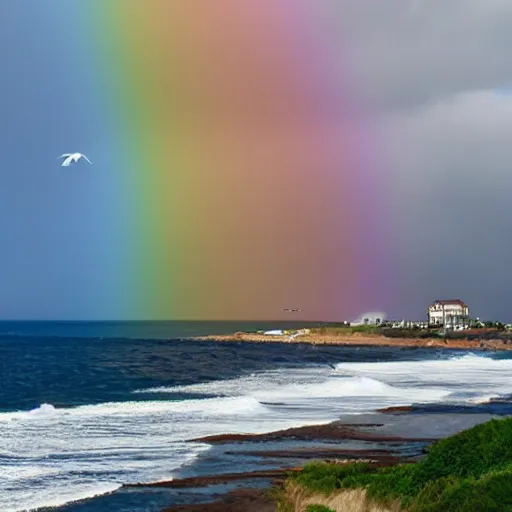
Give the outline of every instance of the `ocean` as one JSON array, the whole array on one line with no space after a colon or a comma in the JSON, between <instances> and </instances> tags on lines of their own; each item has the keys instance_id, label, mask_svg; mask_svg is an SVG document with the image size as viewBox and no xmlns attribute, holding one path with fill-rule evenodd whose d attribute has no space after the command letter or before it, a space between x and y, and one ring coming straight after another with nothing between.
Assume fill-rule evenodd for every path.
<instances>
[{"instance_id":1,"label":"ocean","mask_svg":"<svg viewBox=\"0 0 512 512\"><path fill-rule=\"evenodd\" d=\"M0 511L9 512L56 507L63 511L103 512L108 510L154 512L190 496L145 488L120 491L122 484L155 482L182 476L226 470L210 456L215 449L206 443L188 442L202 436L226 433L262 433L292 427L330 422L344 416L365 414L388 406L417 404L427 412L437 412L442 423L443 414L470 413L511 414L509 397L512 393L512 353L476 352L405 348L316 346L304 344L268 344L193 342L182 339L188 336L227 333L240 330L292 327L305 324L209 322L0 322Z\"/></svg>"}]
</instances>

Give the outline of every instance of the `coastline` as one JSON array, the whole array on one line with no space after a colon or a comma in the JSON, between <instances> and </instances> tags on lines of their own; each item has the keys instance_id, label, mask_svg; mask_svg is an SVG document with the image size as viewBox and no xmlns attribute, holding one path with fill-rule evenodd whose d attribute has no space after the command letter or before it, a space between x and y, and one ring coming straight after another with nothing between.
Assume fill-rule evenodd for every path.
<instances>
[{"instance_id":1,"label":"coastline","mask_svg":"<svg viewBox=\"0 0 512 512\"><path fill-rule=\"evenodd\" d=\"M226 335L210 335L185 338L191 341L266 343L287 343L321 345L354 346L396 347L407 348L427 348L446 349L477 350L481 351L490 350L508 351L512 350L512 345L501 339L470 340L466 339L415 338L393 338L378 334L355 333L347 335L325 334L319 334L315 333L293 337L285 336L278 336L249 333L234 333Z\"/></svg>"},{"instance_id":2,"label":"coastline","mask_svg":"<svg viewBox=\"0 0 512 512\"><path fill-rule=\"evenodd\" d=\"M338 464L346 464L354 462L366 463L376 467L388 467L400 462L415 462L425 447L435 442L436 438L420 439L407 435L380 434L383 423L372 423L369 416L361 423L348 423L337 421L322 425L313 425L276 431L265 434L228 434L195 439L189 442L203 442L213 445L228 445L225 453L234 456L234 461L247 456L259 457L264 464L266 460L280 461L275 469L239 471L233 468L233 472L178 478L168 481L140 484L124 485L125 489L139 487L150 489L160 488L175 489L207 488L217 485L235 484L234 488L211 497L211 501L194 504L170 505L161 512L276 512L276 500L271 490L281 489L290 474L297 473L310 461L320 460ZM342 448L339 443L362 440L366 443L376 444L380 447ZM266 486L253 487L255 481L265 482ZM291 439L297 446L286 446ZM275 443L284 443L279 448ZM391 413L384 413L390 418Z\"/></svg>"},{"instance_id":3,"label":"coastline","mask_svg":"<svg viewBox=\"0 0 512 512\"><path fill-rule=\"evenodd\" d=\"M437 414L416 414L411 409L390 407L378 412L365 414L352 419L346 418L323 425L314 425L276 431L265 434L233 435L229 434L196 439L189 442L205 442L222 450L224 455L230 455L234 464L229 472L203 474L191 476L180 475L169 481L130 485L124 488L140 487L150 489L206 489L221 485L232 484L231 488L211 495L209 500L196 503L170 505L161 512L277 512L276 497L290 474L301 472L303 467L311 461L322 461L342 465L356 462L369 464L375 467L389 467L399 463L415 464L424 457L426 448L443 438L491 419L493 415L483 414L456 414L440 428ZM237 471L237 461L249 456L258 457L261 462L256 462L249 471ZM276 465L271 469L257 469L265 460L273 460ZM353 441L360 443L351 447ZM294 447L288 444L293 439ZM256 480L261 484L255 486Z\"/></svg>"},{"instance_id":4,"label":"coastline","mask_svg":"<svg viewBox=\"0 0 512 512\"><path fill-rule=\"evenodd\" d=\"M154 488L201 488L205 490L217 484L232 484L231 488L210 495L210 500L201 503L171 504L161 512L276 512L279 493L283 493L289 474L299 472L312 461L323 461L338 465L360 462L376 467L390 467L400 463L414 464L423 459L427 448L438 441L498 416L491 408L471 411L462 409L447 413L410 404L390 406L349 417L345 416L331 423L292 428L260 434L228 433L195 438L189 442L206 443L223 455L231 458L232 465L221 473L177 475L174 481L155 483ZM500 340L458 340L403 338L387 338L382 335L356 333L346 336L314 333L291 339L290 343L304 343L324 345L355 346L421 347L472 350L510 350L511 346ZM244 333L220 336L203 336L195 339L199 341L247 343L287 343L289 337ZM253 457L253 465L250 470L242 462ZM258 465L273 464L271 468L258 470ZM256 479L260 483L255 487Z\"/></svg>"},{"instance_id":5,"label":"coastline","mask_svg":"<svg viewBox=\"0 0 512 512\"><path fill-rule=\"evenodd\" d=\"M184 453L197 452L196 456L183 464L169 467L162 477L125 478L127 485L113 493L84 503L85 510L105 510L109 507L127 512L138 509L147 512L276 512L276 495L267 489L282 487L291 469L307 467L310 462L325 461L342 465L355 460L374 465L376 460L387 465L423 455L422 450L437 438L449 435L444 426L457 416L460 420L481 412L499 414L507 407L499 402L488 406L483 402L462 402L460 406L447 406L420 393L406 392L407 384L416 378L423 361L432 361L424 370L432 375L423 386L437 385L434 369L453 380L456 373L484 366L486 374L500 364L506 353L475 353L467 357L460 357L465 352L436 350L340 346L324 344L315 347L299 343L290 347L282 341L267 345L252 343L169 343L162 340L156 345L164 352L176 348L181 367L198 365L202 379L208 378L207 385L178 387L175 391L189 393L188 398L195 399L198 391L208 391L215 398L232 389L242 397L249 397L255 392L270 389L274 395L265 393L257 396L266 405L280 410L289 403L291 407L311 390L307 386L320 382L322 386L311 391L314 397L334 396L324 404L325 409L335 408L340 411L325 420L336 418L335 424L323 423L322 408L318 417L307 415L307 427L300 427L301 417L293 421L294 427L279 431L279 422L255 429L239 424L224 423L223 415L214 431L188 429L182 436ZM406 385L376 374L376 379L398 387L399 393L385 389L386 400L375 399L374 393L378 396L381 389L355 379L354 386L341 393L337 382L344 383L351 373L342 369L332 372L322 363L308 367L309 360L321 357L332 367L352 361L364 367L354 372L375 378L373 372L381 371L379 363L396 360L397 372L409 376ZM233 386L240 386L238 377L219 375L212 388L209 380L224 359L241 367L249 379L240 381L243 387L238 390ZM356 398L361 390L373 398L361 414L352 415L352 392ZM282 382L303 383L304 389L289 395L278 386ZM266 369L254 369L245 361L260 357L271 369L267 378ZM232 415L239 410L221 402L217 405ZM259 414L259 410L253 411L249 400L247 414L251 421ZM376 336L350 336L352 341L368 338L374 341ZM282 361L299 362L298 367L289 369ZM169 400L165 390L155 397ZM169 363L166 359L161 372L168 372ZM279 368L277 381L273 378L275 365ZM475 393L477 397L487 400L487 394ZM456 429L462 429L467 423L461 420ZM499 363L486 365L482 361L491 362L496 359ZM196 450L195 443L199 443L204 449ZM494 390L493 380L486 378ZM62 510L73 510L74 504ZM136 382L135 389L144 387ZM383 371L396 371L385 367Z\"/></svg>"}]
</instances>

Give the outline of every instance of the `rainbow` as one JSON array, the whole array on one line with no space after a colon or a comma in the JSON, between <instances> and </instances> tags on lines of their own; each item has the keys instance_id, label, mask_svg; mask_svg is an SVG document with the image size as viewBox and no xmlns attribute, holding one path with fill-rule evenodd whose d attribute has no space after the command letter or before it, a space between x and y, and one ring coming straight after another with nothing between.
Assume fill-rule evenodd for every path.
<instances>
[{"instance_id":1,"label":"rainbow","mask_svg":"<svg viewBox=\"0 0 512 512\"><path fill-rule=\"evenodd\" d=\"M350 84L343 52L322 2L291 0L98 0L80 4L82 45L86 47L94 74L94 90L102 107L109 148L103 171L111 174L111 206L117 213L103 217L117 235L111 243L111 255L96 262L109 277L102 308L117 300L117 317L143 319L276 319L284 316L282 308L303 308L300 319L341 320L356 316L366 310L391 308L390 270L382 234L389 226L382 172L375 137L355 107L357 96Z\"/></svg>"}]
</instances>

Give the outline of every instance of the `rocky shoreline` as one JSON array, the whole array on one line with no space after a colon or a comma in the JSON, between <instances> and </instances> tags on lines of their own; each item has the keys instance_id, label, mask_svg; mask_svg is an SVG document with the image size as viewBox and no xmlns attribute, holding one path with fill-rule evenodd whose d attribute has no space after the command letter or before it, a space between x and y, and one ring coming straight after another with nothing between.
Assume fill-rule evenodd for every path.
<instances>
[{"instance_id":1,"label":"rocky shoreline","mask_svg":"<svg viewBox=\"0 0 512 512\"><path fill-rule=\"evenodd\" d=\"M209 443L216 452L215 457L229 457L231 464L224 471L217 473L187 473L169 481L131 485L126 488L168 489L173 490L214 489L219 486L229 486L223 490L211 491L209 499L200 503L176 504L164 508L162 512L276 512L276 500L271 490L281 488L287 476L294 472L300 472L306 463L313 460L320 460L338 464L353 462L365 462L379 467L390 466L400 462L415 463L423 457L426 448L442 438L478 423L486 421L492 416L485 414L461 414L448 417L443 414L444 422L439 423L439 415L419 413L408 407L390 407L379 412L348 418L327 424L293 428L262 434L228 434L204 437L189 442ZM249 457L255 460L248 470L244 471L242 462Z\"/></svg>"},{"instance_id":2,"label":"rocky shoreline","mask_svg":"<svg viewBox=\"0 0 512 512\"><path fill-rule=\"evenodd\" d=\"M187 338L187 340L196 341L233 342L266 343L286 343L322 345L357 346L370 346L416 348L456 349L465 350L502 350L507 351L512 350L512 345L507 340L499 339L484 339L480 340L427 338L393 338L381 335L355 333L348 335L319 334L313 333L292 338L288 336L277 336L249 333L235 333L226 335L210 335Z\"/></svg>"},{"instance_id":3,"label":"rocky shoreline","mask_svg":"<svg viewBox=\"0 0 512 512\"><path fill-rule=\"evenodd\" d=\"M381 424L368 423L360 424L345 424L338 422L328 424L294 428L263 434L227 434L196 439L191 442L201 442L213 445L235 444L240 448L236 451L227 451L225 454L287 460L322 460L338 464L346 464L352 462L364 462L380 467L390 466L400 462L414 462L421 452L420 448L406 455L400 453L405 447L416 443L431 444L435 439L416 438L401 436L383 435L377 432ZM276 512L276 501L269 488L280 488L290 473L300 472L303 467L286 466L279 469L231 473L175 479L170 481L128 486L168 488L206 488L210 486L235 482L242 486L217 497L214 501L206 503L173 506L166 508L161 512ZM307 442L325 442L332 443L332 448L318 447L287 449L250 450L245 448L248 444L263 444L290 441L288 440ZM374 449L351 449L337 448L335 442L344 440L360 440L390 445L386 448ZM253 488L248 484L257 480L268 481L268 488Z\"/></svg>"},{"instance_id":4,"label":"rocky shoreline","mask_svg":"<svg viewBox=\"0 0 512 512\"><path fill-rule=\"evenodd\" d=\"M164 492L169 495L168 506L161 512L277 512L276 496L271 489L282 489L291 472L300 472L310 461L325 461L337 464L364 462L379 467L387 467L403 462L414 464L424 456L426 448L439 440L491 418L497 409L475 406L470 410L459 407L455 412L439 411L432 407L424 407L420 405L397 405L358 415L344 415L336 422L292 428L261 434L227 433L196 438L187 442L207 444L211 447L191 466L177 472L172 480L125 486L128 493L131 488L138 488L143 492ZM472 341L462 340L387 338L381 335L356 334L340 337L313 333L290 341L294 343L358 346L426 347L473 350L508 350L512 348L499 340ZM242 333L232 335L198 337L195 341L282 343L287 341L287 337Z\"/></svg>"},{"instance_id":5,"label":"rocky shoreline","mask_svg":"<svg viewBox=\"0 0 512 512\"><path fill-rule=\"evenodd\" d=\"M311 441L320 440L334 441L345 440L380 442L423 442L428 443L433 442L436 438L426 437L407 437L385 434L380 434L377 429L385 425L381 423L347 424L339 422L333 422L328 424L294 428L282 430L265 434L225 434L194 439L193 441L211 444L217 444L248 441L265 442L289 440Z\"/></svg>"}]
</instances>

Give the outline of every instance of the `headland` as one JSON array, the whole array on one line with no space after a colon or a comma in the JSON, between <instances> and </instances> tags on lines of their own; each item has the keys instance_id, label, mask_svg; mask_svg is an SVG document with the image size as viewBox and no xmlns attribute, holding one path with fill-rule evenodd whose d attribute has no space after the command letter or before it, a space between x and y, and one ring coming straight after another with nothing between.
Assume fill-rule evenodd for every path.
<instances>
[{"instance_id":1,"label":"headland","mask_svg":"<svg viewBox=\"0 0 512 512\"><path fill-rule=\"evenodd\" d=\"M263 332L240 332L224 335L210 335L188 338L195 341L240 342L261 343L304 343L316 345L361 346L406 347L415 348L420 347L442 349L480 350L512 350L512 339L509 333L503 333L493 329L474 329L458 332L440 333L436 331L431 331L408 329L380 329L376 328L362 329L320 327L311 329L283 331L279 334L270 334Z\"/></svg>"}]
</instances>

